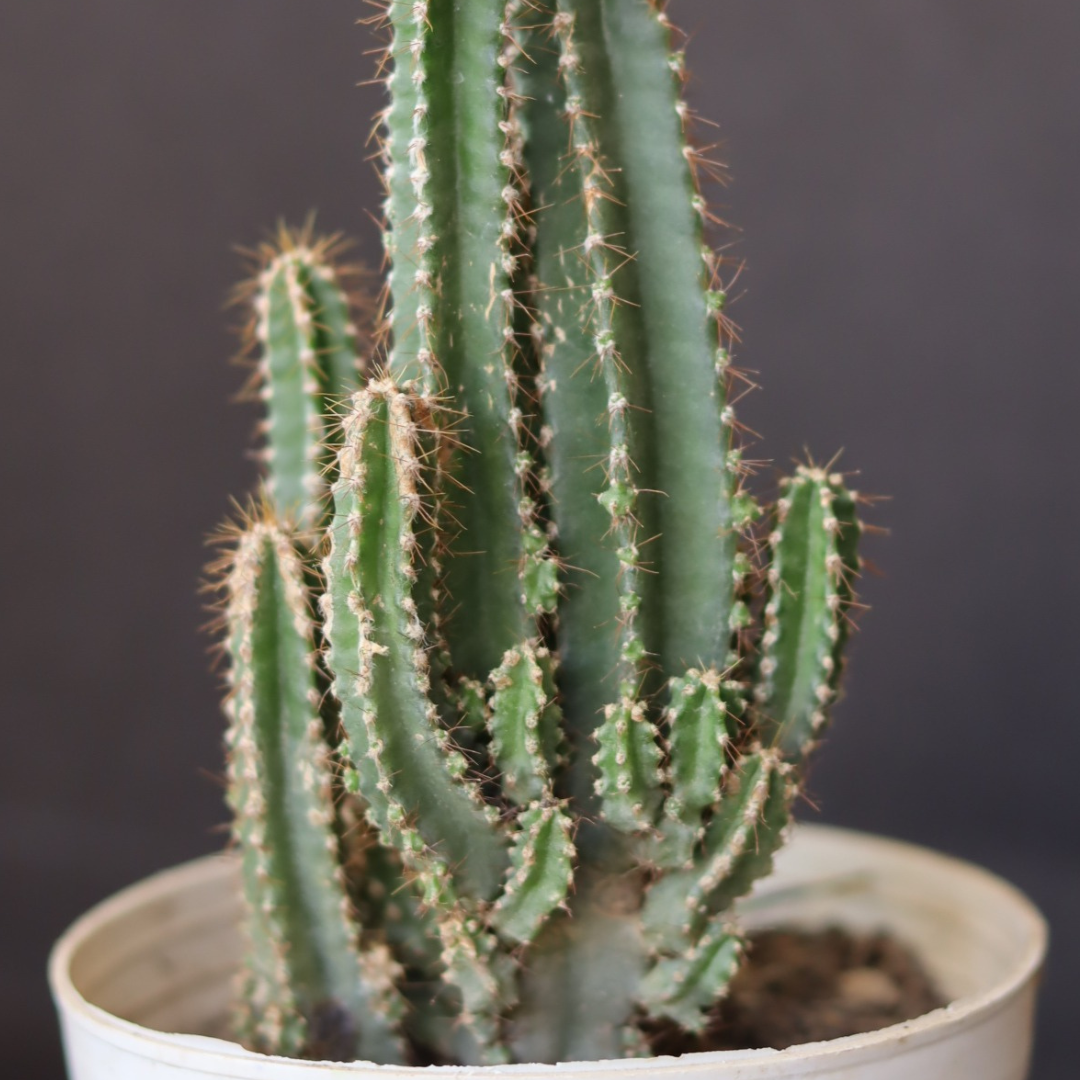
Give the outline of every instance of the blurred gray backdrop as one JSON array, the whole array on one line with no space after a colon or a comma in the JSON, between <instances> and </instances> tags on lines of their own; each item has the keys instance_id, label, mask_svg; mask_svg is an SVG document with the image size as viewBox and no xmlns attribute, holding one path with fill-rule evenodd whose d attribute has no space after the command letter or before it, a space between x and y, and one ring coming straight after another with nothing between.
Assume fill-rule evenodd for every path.
<instances>
[{"instance_id":1,"label":"blurred gray backdrop","mask_svg":"<svg viewBox=\"0 0 1080 1080\"><path fill-rule=\"evenodd\" d=\"M864 583L872 610L856 643L847 699L811 782L821 819L921 841L985 863L1028 889L1054 922L1054 950L1044 993L1036 1080L1066 1080L1080 960L1078 621L1080 285L1080 6L1070 0L676 0L672 12L691 34L692 103L714 120L734 181L719 203L742 230L737 250L747 261L733 312L745 331L741 359L763 385L740 414L762 437L756 453L784 466L805 447L861 471L860 488L892 497L872 516L892 532L869 551L883 572ZM144 874L222 845L217 678L208 674L198 585L206 535L251 482L250 412L227 403L241 382L223 303L239 268L231 244L255 244L281 215L294 222L316 207L322 227L356 234L364 258L378 264L378 189L364 145L379 92L355 85L372 74L362 0L40 0L7 2L0 23L0 328L3 495L0 681L0 1049L13 1077L60 1079L62 1066L43 974L48 943L84 907Z\"/></svg>"}]
</instances>

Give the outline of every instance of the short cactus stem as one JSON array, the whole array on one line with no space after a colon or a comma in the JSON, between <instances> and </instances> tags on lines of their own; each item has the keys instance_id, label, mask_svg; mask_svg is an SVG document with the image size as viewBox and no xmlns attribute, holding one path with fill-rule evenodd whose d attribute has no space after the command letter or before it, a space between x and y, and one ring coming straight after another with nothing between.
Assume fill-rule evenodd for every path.
<instances>
[{"instance_id":1,"label":"short cactus stem","mask_svg":"<svg viewBox=\"0 0 1080 1080\"><path fill-rule=\"evenodd\" d=\"M535 938L540 927L553 911L564 904L573 885L573 863L575 850L571 835L572 823L564 809L552 800L537 802L523 813L518 823L518 838L512 851L510 876L492 915L493 924L502 935L514 942L527 943Z\"/></svg>"},{"instance_id":2,"label":"short cactus stem","mask_svg":"<svg viewBox=\"0 0 1080 1080\"><path fill-rule=\"evenodd\" d=\"M857 545L860 528L855 512L854 498L847 490L841 475L802 465L793 477L785 480L770 540L769 597L766 604L754 701L773 740L793 761L801 758L820 735L838 688L853 592L853 583L859 572Z\"/></svg>"},{"instance_id":3,"label":"short cactus stem","mask_svg":"<svg viewBox=\"0 0 1080 1080\"><path fill-rule=\"evenodd\" d=\"M650 1015L670 1019L689 1032L698 1033L704 1029L709 1018L707 1013L724 995L741 962L744 949L744 940L736 928L719 927L705 935L682 957L661 959L641 982L640 1004Z\"/></svg>"},{"instance_id":4,"label":"short cactus stem","mask_svg":"<svg viewBox=\"0 0 1080 1080\"><path fill-rule=\"evenodd\" d=\"M492 756L501 776L504 793L514 804L525 805L540 800L550 793L556 758L559 732L553 723L558 717L551 712L543 670L534 646L527 645L509 650L491 677L493 687L489 722L492 739Z\"/></svg>"},{"instance_id":5,"label":"short cactus stem","mask_svg":"<svg viewBox=\"0 0 1080 1080\"><path fill-rule=\"evenodd\" d=\"M321 524L325 513L326 473L334 411L358 386L360 373L358 329L353 322L350 301L342 285L337 259L341 244L335 237L315 240L309 227L296 233L282 227L275 243L264 245L259 254L261 267L254 281L245 287L253 308L251 347L258 353L255 388L266 404L266 446L262 454L267 466L267 487L279 515L309 531Z\"/></svg>"}]
</instances>

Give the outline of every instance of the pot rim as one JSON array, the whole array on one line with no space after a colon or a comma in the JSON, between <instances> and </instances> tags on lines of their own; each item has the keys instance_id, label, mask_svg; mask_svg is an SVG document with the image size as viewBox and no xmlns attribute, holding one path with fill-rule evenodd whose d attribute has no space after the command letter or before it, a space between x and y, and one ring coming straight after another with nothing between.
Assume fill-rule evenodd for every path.
<instances>
[{"instance_id":1,"label":"pot rim","mask_svg":"<svg viewBox=\"0 0 1080 1080\"><path fill-rule=\"evenodd\" d=\"M966 877L972 887L997 894L1024 926L1025 949L1007 977L979 993L964 996L917 1018L874 1031L820 1042L800 1044L781 1050L761 1049L688 1053L677 1057L628 1058L586 1062L533 1063L487 1066L411 1066L309 1061L258 1054L220 1038L157 1031L119 1017L88 1001L75 987L69 974L72 957L97 930L131 909L165 897L189 879L211 876L233 860L224 854L205 856L156 873L119 891L82 914L59 938L48 957L48 980L56 1005L65 1019L93 1029L98 1036L157 1060L182 1062L190 1069L192 1052L196 1050L207 1071L235 1069L240 1058L266 1066L272 1062L287 1064L296 1072L358 1074L376 1072L385 1076L456 1075L548 1076L570 1070L600 1075L643 1070L699 1072L717 1065L819 1061L823 1071L839 1053L848 1061L881 1059L898 1043L926 1045L991 1020L1041 972L1050 936L1046 920L1030 900L1013 885L975 864L903 841L834 826L798 825L798 831L884 847L911 862L940 866L948 863L952 872Z\"/></svg>"}]
</instances>

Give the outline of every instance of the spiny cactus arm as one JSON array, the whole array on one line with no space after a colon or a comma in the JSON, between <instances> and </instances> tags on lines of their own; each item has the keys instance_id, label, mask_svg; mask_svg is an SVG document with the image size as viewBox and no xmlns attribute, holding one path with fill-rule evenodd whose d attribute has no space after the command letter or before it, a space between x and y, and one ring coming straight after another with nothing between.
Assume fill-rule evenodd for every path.
<instances>
[{"instance_id":1,"label":"spiny cactus arm","mask_svg":"<svg viewBox=\"0 0 1080 1080\"><path fill-rule=\"evenodd\" d=\"M504 938L523 943L531 940L550 913L565 901L573 880L574 844L570 838L572 821L553 797L553 779L559 744L559 710L551 696L552 686L551 657L543 650L528 645L508 651L502 665L492 675L490 721L492 758L500 774L504 796L524 808L517 819L510 869L502 894L492 912L492 924Z\"/></svg>"},{"instance_id":2,"label":"spiny cactus arm","mask_svg":"<svg viewBox=\"0 0 1080 1080\"><path fill-rule=\"evenodd\" d=\"M651 1017L667 1017L688 1031L696 1033L704 1029L708 1020L708 1012L725 993L741 962L744 946L743 938L735 928L720 927L704 934L685 956L661 959L642 980L639 993L639 1003Z\"/></svg>"},{"instance_id":3,"label":"spiny cactus arm","mask_svg":"<svg viewBox=\"0 0 1080 1080\"><path fill-rule=\"evenodd\" d=\"M767 748L761 754L768 777L764 802L754 829L748 833L740 851L730 863L722 855L708 866L705 877L691 894L691 902L700 898L695 915L695 933L703 932L713 917L725 911L738 899L748 894L757 880L772 872L774 858L787 841L792 819L792 805L798 790L793 767L773 756ZM723 831L722 815L717 816L715 834L711 828L706 834L705 849L707 857L718 850L732 834Z\"/></svg>"},{"instance_id":4,"label":"spiny cactus arm","mask_svg":"<svg viewBox=\"0 0 1080 1080\"><path fill-rule=\"evenodd\" d=\"M261 427L268 438L263 454L268 464L267 484L280 516L298 521L303 528L312 528L323 519L326 484L323 478L328 459L326 447L334 407L359 384L358 330L353 323L349 298L341 284L336 263L342 245L338 237L314 238L310 224L297 232L282 226L275 240L259 249L262 268L253 282L240 289L240 296L250 295L254 312L252 345L260 352L254 385L266 404L267 416Z\"/></svg>"},{"instance_id":5,"label":"spiny cactus arm","mask_svg":"<svg viewBox=\"0 0 1080 1080\"><path fill-rule=\"evenodd\" d=\"M702 848L691 870L671 872L649 888L641 916L648 945L657 955L682 956L699 941L713 914L724 910L734 900L749 890L755 879L768 871L772 856L783 842L788 821L792 790L790 771L774 749L751 752L730 772L717 809L706 830Z\"/></svg>"},{"instance_id":6,"label":"spiny cactus arm","mask_svg":"<svg viewBox=\"0 0 1080 1080\"><path fill-rule=\"evenodd\" d=\"M755 699L766 738L772 739L791 760L800 760L819 736L838 686L853 581L858 572L857 549L859 530L853 498L838 474L828 475L823 469L801 466L793 477L785 481L770 542L770 595L765 608Z\"/></svg>"},{"instance_id":7,"label":"spiny cactus arm","mask_svg":"<svg viewBox=\"0 0 1080 1080\"><path fill-rule=\"evenodd\" d=\"M537 386L542 408L544 453L550 469L551 512L556 525L564 579L558 619L560 699L571 749L571 791L583 806L593 796L592 735L616 689L612 677L619 661L619 562L609 534L612 519L598 501L606 486L604 464L612 448L606 418L609 390L596 370L594 336L585 313L591 310L590 270L582 252L588 229L583 207L583 172L571 159L571 128L565 115L566 93L559 75L559 41L552 28L554 0L543 0L521 14L521 51L510 72L518 95L532 205L535 325L540 364Z\"/></svg>"},{"instance_id":8,"label":"spiny cactus arm","mask_svg":"<svg viewBox=\"0 0 1080 1080\"><path fill-rule=\"evenodd\" d=\"M664 805L664 819L655 852L659 865L674 868L691 862L695 846L704 832L703 813L717 801L727 769L727 758L731 735L728 703L738 691L717 669L691 670L684 677L672 679L670 685L670 703L665 716L668 734L669 758L667 772L669 795Z\"/></svg>"},{"instance_id":9,"label":"spiny cactus arm","mask_svg":"<svg viewBox=\"0 0 1080 1080\"><path fill-rule=\"evenodd\" d=\"M575 850L571 836L572 820L557 803L548 802L535 804L523 812L518 823L519 830L511 855L511 869L506 886L492 912L492 924L502 936L516 943L526 943L532 940L550 914L565 902L573 882L573 861Z\"/></svg>"},{"instance_id":10,"label":"spiny cactus arm","mask_svg":"<svg viewBox=\"0 0 1080 1080\"><path fill-rule=\"evenodd\" d=\"M676 672L690 665L726 665L729 646L736 522L731 501L737 484L729 459L733 418L726 401L728 350L719 338L717 323L722 320L723 292L714 280L718 264L703 242L704 201L698 189L684 127L689 115L679 96L679 56L672 56L670 28L658 5L646 0L558 0L560 20L578 25L576 92L582 113L592 117L590 138L612 181L607 230L627 254L614 277L614 288L628 303L619 310L620 343L627 365L645 368L650 386L649 415L656 450L644 486L659 490L657 538L649 556L660 578L659 615L663 625L657 650L661 669Z\"/></svg>"},{"instance_id":11,"label":"spiny cactus arm","mask_svg":"<svg viewBox=\"0 0 1080 1080\"><path fill-rule=\"evenodd\" d=\"M331 260L321 256L333 250L333 239L318 246L307 268L306 287L310 297L316 336L316 344L319 366L323 374L324 408L330 412L357 390L360 380L360 346L359 331L353 320L348 294L341 283L340 274Z\"/></svg>"},{"instance_id":12,"label":"spiny cactus arm","mask_svg":"<svg viewBox=\"0 0 1080 1080\"><path fill-rule=\"evenodd\" d=\"M604 720L596 734L598 748L592 760L599 773L595 790L601 799L603 820L614 828L624 832L633 833L651 829L662 798L661 779L661 751L657 743L655 729L649 719L645 703L625 698L619 702L606 706Z\"/></svg>"},{"instance_id":13,"label":"spiny cactus arm","mask_svg":"<svg viewBox=\"0 0 1080 1080\"><path fill-rule=\"evenodd\" d=\"M265 399L267 443L265 454L268 467L267 486L280 515L297 520L307 529L315 526L321 514L320 500L323 492L320 463L325 426L323 411L323 389L318 368L318 344L310 297L303 284L304 270L294 251L286 250L274 257L260 273L255 301L256 334L261 350L259 366L261 396Z\"/></svg>"},{"instance_id":14,"label":"spiny cactus arm","mask_svg":"<svg viewBox=\"0 0 1080 1080\"><path fill-rule=\"evenodd\" d=\"M558 731L551 728L547 690L543 671L534 646L528 644L507 651L502 663L491 675L492 692L490 702L491 753L501 778L503 792L515 805L524 806L544 798L549 793L556 756Z\"/></svg>"},{"instance_id":15,"label":"spiny cactus arm","mask_svg":"<svg viewBox=\"0 0 1080 1080\"><path fill-rule=\"evenodd\" d=\"M447 622L453 672L481 680L498 665L507 650L532 636L521 597L522 534L516 458L514 299L510 284L519 195L513 181L507 127L508 110L501 59L506 0L476 0L464 5L451 0L423 0L391 7L392 20L412 18L417 28L409 51L395 56L402 70L407 59L423 101L407 116L395 103L389 113L393 146L409 141L424 183L413 211L426 222L426 272L430 277L431 345L443 384L461 415L455 431L465 450L458 455L452 512L461 527L451 541L445 581L453 611L485 628L485 633L455 632L452 617ZM390 182L397 183L397 164Z\"/></svg>"},{"instance_id":16,"label":"spiny cactus arm","mask_svg":"<svg viewBox=\"0 0 1080 1080\"><path fill-rule=\"evenodd\" d=\"M324 609L330 668L359 788L384 839L398 847L405 859L425 864L429 848L432 860L446 864L461 895L481 900L497 895L507 864L506 844L478 793L465 776L466 762L450 745L428 697L427 658L412 591L416 575L414 519L423 512L422 401L385 380L375 380L353 397L353 409L346 417L334 498L330 551L324 566L327 588Z\"/></svg>"},{"instance_id":17,"label":"spiny cactus arm","mask_svg":"<svg viewBox=\"0 0 1080 1080\"><path fill-rule=\"evenodd\" d=\"M389 262L387 329L392 338L388 361L389 372L399 383L420 379L430 392L441 388L441 379L436 369L432 323L436 301L430 175L426 146L428 100L423 59L428 23L428 3L414 0L387 0L385 18L391 37L384 63L389 104L379 116L387 227L384 232L384 245Z\"/></svg>"},{"instance_id":18,"label":"spiny cactus arm","mask_svg":"<svg viewBox=\"0 0 1080 1080\"><path fill-rule=\"evenodd\" d=\"M404 1061L404 1049L393 1029L404 1005L393 983L398 969L379 945L361 953L338 858L327 747L323 744L314 667L314 640L302 563L290 538L269 519L256 520L238 535L227 582L232 728L229 734L231 798L236 814L235 832L242 851L246 901L254 924L249 926L251 1034L256 1045L271 1052L295 1054L312 1049L317 1030L333 1032L321 1053L396 1063Z\"/></svg>"}]
</instances>

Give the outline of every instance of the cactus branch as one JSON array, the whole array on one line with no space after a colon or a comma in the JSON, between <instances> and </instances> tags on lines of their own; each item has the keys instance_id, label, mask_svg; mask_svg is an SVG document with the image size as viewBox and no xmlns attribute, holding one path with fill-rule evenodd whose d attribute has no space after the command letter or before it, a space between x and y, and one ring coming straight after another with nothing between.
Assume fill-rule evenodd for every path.
<instances>
[{"instance_id":1,"label":"cactus branch","mask_svg":"<svg viewBox=\"0 0 1080 1080\"><path fill-rule=\"evenodd\" d=\"M725 994L742 958L744 945L741 935L730 928L721 927L706 933L683 957L661 959L650 971L641 982L639 1002L650 1016L670 1018L689 1032L700 1033L709 1019L708 1012Z\"/></svg>"},{"instance_id":2,"label":"cactus branch","mask_svg":"<svg viewBox=\"0 0 1080 1080\"><path fill-rule=\"evenodd\" d=\"M591 307L590 268L583 254L588 225L583 208L583 173L573 157L565 87L559 76L560 40L553 32L554 4L547 1L522 14L522 53L511 72L523 104L520 108L533 208L535 294L540 367L537 385L543 411L545 456L549 466L553 514L564 571L558 625L560 660L558 679L571 750L571 789L579 802L589 800L593 782L591 736L613 694L612 675L619 663L619 561L610 535L611 517L598 501L606 486L604 464L612 450L607 421L608 389L594 367L595 347L588 314Z\"/></svg>"},{"instance_id":3,"label":"cactus branch","mask_svg":"<svg viewBox=\"0 0 1080 1080\"><path fill-rule=\"evenodd\" d=\"M668 779L670 794L664 805L665 819L656 853L663 866L677 867L691 860L694 848L703 833L703 813L717 801L727 769L727 757L731 736L729 716L725 693L730 697L734 689L725 686L723 676L714 669L703 671L691 669L684 677L673 679L670 685L670 705L666 714L669 750Z\"/></svg>"},{"instance_id":4,"label":"cactus branch","mask_svg":"<svg viewBox=\"0 0 1080 1080\"><path fill-rule=\"evenodd\" d=\"M470 624L484 626L484 634L448 632L454 672L481 680L499 664L505 651L530 637L518 577L522 556L515 432L513 298L510 286L511 256L506 247L518 203L504 133L508 109L501 65L505 0L479 0L463 5L450 0L428 0L425 6L427 26L416 63L426 95L424 147L431 232L432 328L435 355L461 415L456 434L466 450L458 456L453 512L462 529L451 541L445 584L454 611L467 612Z\"/></svg>"},{"instance_id":5,"label":"cactus branch","mask_svg":"<svg viewBox=\"0 0 1080 1080\"><path fill-rule=\"evenodd\" d=\"M246 976L253 1012L248 1029L253 1044L269 1052L295 1054L308 1049L315 1029L332 1029L331 1052L346 1059L361 1056L380 1062L402 1062L404 1050L394 1028L403 1006L394 984L396 969L381 946L361 954L338 859L327 747L323 743L314 668L314 638L301 561L292 542L264 513L237 535L226 578L228 643L231 660L230 798L236 812L236 834L243 851L248 953Z\"/></svg>"},{"instance_id":6,"label":"cactus branch","mask_svg":"<svg viewBox=\"0 0 1080 1080\"><path fill-rule=\"evenodd\" d=\"M388 276L388 329L392 338L388 362L389 371L400 383L420 379L432 393L442 385L436 369L432 325L435 303L435 275L432 251L434 241L427 146L428 96L423 58L428 27L428 5L426 0L388 0L385 17L392 37L384 64L390 104L380 117L387 228L384 232L384 244L390 265Z\"/></svg>"},{"instance_id":7,"label":"cactus branch","mask_svg":"<svg viewBox=\"0 0 1080 1080\"><path fill-rule=\"evenodd\" d=\"M566 900L573 882L573 859L575 851L571 836L571 820L555 802L538 802L521 814L517 839L511 855L511 871L504 891L492 912L492 922L499 933L513 942L526 943L532 940L547 917Z\"/></svg>"},{"instance_id":8,"label":"cactus branch","mask_svg":"<svg viewBox=\"0 0 1080 1080\"><path fill-rule=\"evenodd\" d=\"M540 800L550 793L558 734L557 728L552 728L543 670L533 647L525 646L509 650L492 676L493 692L491 698L490 722L492 756L501 776L503 793L513 802L521 806Z\"/></svg>"},{"instance_id":9,"label":"cactus branch","mask_svg":"<svg viewBox=\"0 0 1080 1080\"><path fill-rule=\"evenodd\" d=\"M728 777L719 805L709 824L693 869L666 874L648 893L642 915L647 942L657 953L680 956L698 944L712 916L749 890L755 879L768 871L772 856L783 841L788 820L792 789L790 771L773 749L748 753Z\"/></svg>"},{"instance_id":10,"label":"cactus branch","mask_svg":"<svg viewBox=\"0 0 1080 1080\"><path fill-rule=\"evenodd\" d=\"M658 660L665 671L676 671L689 665L724 665L727 659L735 537L731 500L735 484L728 464L732 421L725 399L726 349L720 347L716 329L723 298L713 283L714 260L703 241L704 202L697 189L684 129L685 107L678 96L678 59L671 56L670 29L650 0L559 0L559 17L580 27L573 68L578 115L589 117L589 138L598 161L605 162L610 185L605 205L609 234L626 254L613 271L613 288L627 303L620 308L619 344L625 363L649 383L648 413L655 455L642 486L659 491L657 537L649 558L660 579Z\"/></svg>"},{"instance_id":11,"label":"cactus branch","mask_svg":"<svg viewBox=\"0 0 1080 1080\"><path fill-rule=\"evenodd\" d=\"M506 865L505 845L465 775L465 762L449 744L428 697L427 657L412 591L416 576L414 520L423 512L423 440L426 409L423 400L378 379L356 394L344 425L344 443L339 456L339 478L334 487L334 517L330 527L332 546L324 566L327 583L324 610L330 647L328 659L357 782L380 830L394 838L407 860L416 854L415 829L436 860L445 863L462 894L479 899L491 898L498 890Z\"/></svg>"},{"instance_id":12,"label":"cactus branch","mask_svg":"<svg viewBox=\"0 0 1080 1080\"><path fill-rule=\"evenodd\" d=\"M772 740L793 760L800 760L821 733L838 684L846 635L847 611L853 598L852 583L859 570L856 549L859 531L853 499L839 475L803 465L784 485L784 492L777 505L775 528L770 538L771 566L769 573L770 596L765 607L756 703Z\"/></svg>"},{"instance_id":13,"label":"cactus branch","mask_svg":"<svg viewBox=\"0 0 1080 1080\"><path fill-rule=\"evenodd\" d=\"M352 323L348 298L340 285L333 259L339 246L335 238L314 241L309 226L296 234L282 227L275 243L261 250L262 267L251 290L255 316L252 329L259 354L256 386L267 408L267 486L279 514L310 530L322 522L326 484L328 418L334 406L357 388L359 377L357 328Z\"/></svg>"}]
</instances>

